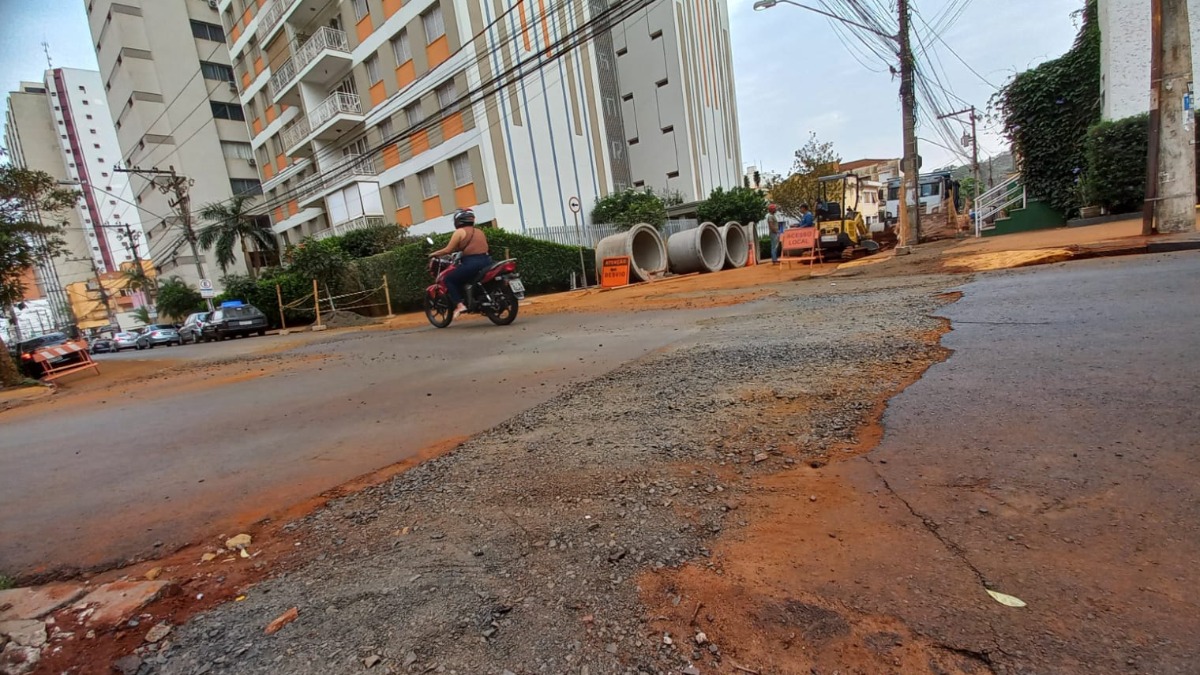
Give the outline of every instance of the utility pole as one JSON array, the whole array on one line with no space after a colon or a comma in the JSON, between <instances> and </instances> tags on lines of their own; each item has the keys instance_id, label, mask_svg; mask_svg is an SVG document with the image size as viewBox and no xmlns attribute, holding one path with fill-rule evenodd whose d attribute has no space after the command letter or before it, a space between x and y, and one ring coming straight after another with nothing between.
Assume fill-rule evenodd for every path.
<instances>
[{"instance_id":1,"label":"utility pole","mask_svg":"<svg viewBox=\"0 0 1200 675\"><path fill-rule=\"evenodd\" d=\"M140 233L134 232L131 223L117 224L123 231L125 245L132 255L134 264L144 285L142 290L146 292L147 301L153 304L154 295L151 291L154 287L149 278L145 273L138 247L138 240L140 237Z\"/></svg>"},{"instance_id":2,"label":"utility pole","mask_svg":"<svg viewBox=\"0 0 1200 675\"><path fill-rule=\"evenodd\" d=\"M941 119L960 116L968 113L971 124L972 154L972 167L974 183L974 194L972 197L972 211L976 205L980 194L980 175L979 152L977 133L977 112L975 107L971 106L970 108L938 116ZM977 235L979 234L979 223L972 223Z\"/></svg>"},{"instance_id":3,"label":"utility pole","mask_svg":"<svg viewBox=\"0 0 1200 675\"><path fill-rule=\"evenodd\" d=\"M174 195L168 204L176 212L183 230L185 238L191 249L195 266L199 279L207 279L201 260L197 240L197 236L192 226L189 189L194 184L194 180L177 174L172 165L166 171L155 168L145 169L134 167L129 169L115 168L117 172L137 174L148 179L163 195ZM211 299L205 299L209 311L213 311L214 307ZM155 179L163 176L167 179L160 181Z\"/></svg>"},{"instance_id":4,"label":"utility pole","mask_svg":"<svg viewBox=\"0 0 1200 675\"><path fill-rule=\"evenodd\" d=\"M1151 0L1151 96L1148 144L1146 199L1143 211L1143 234L1189 232L1195 230L1196 176L1193 128L1194 114L1190 104L1192 95L1191 84L1192 76L1191 41L1186 0Z\"/></svg>"},{"instance_id":5,"label":"utility pole","mask_svg":"<svg viewBox=\"0 0 1200 675\"><path fill-rule=\"evenodd\" d=\"M911 191L912 199L907 205L908 214L906 230L903 234L904 239L900 244L906 247L918 244L920 239L920 215L919 160L916 129L916 102L914 76L915 60L912 53L910 38L910 17L909 0L898 0L899 22L899 47L902 113L903 119L903 148L902 171L904 175L902 190Z\"/></svg>"}]
</instances>

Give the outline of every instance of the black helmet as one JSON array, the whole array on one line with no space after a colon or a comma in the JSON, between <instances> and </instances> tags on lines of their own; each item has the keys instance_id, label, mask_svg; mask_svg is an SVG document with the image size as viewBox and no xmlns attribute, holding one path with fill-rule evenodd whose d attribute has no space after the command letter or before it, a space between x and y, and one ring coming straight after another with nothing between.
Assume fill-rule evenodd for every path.
<instances>
[{"instance_id":1,"label":"black helmet","mask_svg":"<svg viewBox=\"0 0 1200 675\"><path fill-rule=\"evenodd\" d=\"M454 216L454 225L456 229L461 227L474 226L476 219L474 212L470 209L459 209Z\"/></svg>"}]
</instances>

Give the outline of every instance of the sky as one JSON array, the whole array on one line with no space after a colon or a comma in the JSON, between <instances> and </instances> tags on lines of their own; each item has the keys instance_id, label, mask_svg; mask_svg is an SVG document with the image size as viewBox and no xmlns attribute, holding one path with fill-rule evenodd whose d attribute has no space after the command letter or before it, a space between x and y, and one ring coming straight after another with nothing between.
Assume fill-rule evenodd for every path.
<instances>
[{"instance_id":1,"label":"sky","mask_svg":"<svg viewBox=\"0 0 1200 675\"><path fill-rule=\"evenodd\" d=\"M822 141L829 141L843 159L900 157L902 150L898 85L882 62L857 42L845 42L823 16L783 3L770 9L754 12L752 0L728 0L731 18L734 65L744 164L782 173L791 167L793 154L814 131ZM1014 74L1069 50L1077 29L1073 13L1083 5L1082 0L911 0L919 16L913 20L919 51L922 40L929 49L918 58L925 68L936 67L946 88L968 105L984 110L994 91ZM86 19L85 0L0 0L0 68L5 92L15 90L21 80L40 81L47 64L41 42L47 41L54 67L97 68ZM919 142L924 170L965 162L953 153L930 142ZM1006 146L989 121L980 120L981 159L1005 150ZM922 19L935 23L949 4L959 8L966 7L956 22L935 39ZM947 143L928 126L918 128L918 137L943 144ZM819 5L822 0L807 0L801 4ZM889 5L894 0L864 0Z\"/></svg>"}]
</instances>

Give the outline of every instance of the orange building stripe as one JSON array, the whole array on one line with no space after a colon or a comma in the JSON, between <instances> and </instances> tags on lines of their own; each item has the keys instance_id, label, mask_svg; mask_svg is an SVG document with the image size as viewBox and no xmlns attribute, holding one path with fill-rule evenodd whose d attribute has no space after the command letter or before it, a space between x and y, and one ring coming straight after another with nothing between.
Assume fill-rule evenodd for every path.
<instances>
[{"instance_id":1,"label":"orange building stripe","mask_svg":"<svg viewBox=\"0 0 1200 675\"><path fill-rule=\"evenodd\" d=\"M547 15L545 7L544 0L538 0L538 5L541 16L541 22L545 48L546 48L546 55L550 54L549 48L551 41L549 32Z\"/></svg>"},{"instance_id":2,"label":"orange building stripe","mask_svg":"<svg viewBox=\"0 0 1200 675\"><path fill-rule=\"evenodd\" d=\"M529 30L527 18L524 4L524 0L518 0L517 5L517 9L519 14L523 41L525 50L528 51L532 51L532 48L528 32Z\"/></svg>"}]
</instances>

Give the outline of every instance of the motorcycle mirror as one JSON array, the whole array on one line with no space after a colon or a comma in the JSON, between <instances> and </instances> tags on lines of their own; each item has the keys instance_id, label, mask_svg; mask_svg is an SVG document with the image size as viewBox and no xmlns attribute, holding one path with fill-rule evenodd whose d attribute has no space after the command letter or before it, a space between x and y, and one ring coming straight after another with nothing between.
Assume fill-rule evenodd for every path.
<instances>
[{"instance_id":1,"label":"motorcycle mirror","mask_svg":"<svg viewBox=\"0 0 1200 675\"><path fill-rule=\"evenodd\" d=\"M428 244L432 245L434 244L434 240L430 237L426 237L426 240Z\"/></svg>"}]
</instances>

